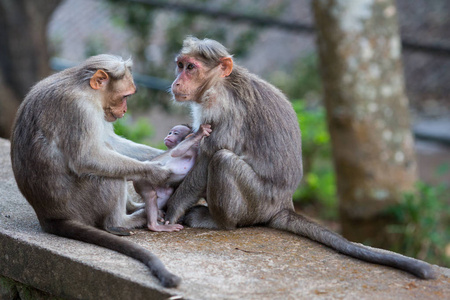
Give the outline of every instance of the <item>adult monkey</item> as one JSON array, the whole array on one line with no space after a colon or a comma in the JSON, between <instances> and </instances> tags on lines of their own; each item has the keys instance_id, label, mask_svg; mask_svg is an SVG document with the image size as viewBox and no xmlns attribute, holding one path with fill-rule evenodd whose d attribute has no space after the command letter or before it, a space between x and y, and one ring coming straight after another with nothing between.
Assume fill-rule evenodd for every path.
<instances>
[{"instance_id":1,"label":"adult monkey","mask_svg":"<svg viewBox=\"0 0 450 300\"><path fill-rule=\"evenodd\" d=\"M148 266L153 274L167 287L176 287L181 280L166 270L161 261L149 251L133 243L104 231L102 229L119 234L126 234L126 229L141 226L146 223L145 210L135 205L127 205L126 180L137 180L144 179L156 185L165 181L171 173L154 162L141 162L159 154L164 151L131 142L116 135L113 130L112 122L124 115L127 109L127 98L136 91L131 72L132 60L124 61L119 57L108 55L98 55L90 58L79 66L68 69L42 80L33 87L19 108L13 128L11 143L11 157L14 174L20 191L35 210L41 226L45 232L102 246L119 252L139 260ZM131 215L126 215L126 206L138 208Z\"/></svg>"},{"instance_id":2,"label":"adult monkey","mask_svg":"<svg viewBox=\"0 0 450 300\"><path fill-rule=\"evenodd\" d=\"M296 114L286 97L276 88L241 67L234 65L231 57L224 46L213 40L199 40L193 37L189 37L184 41L182 50L176 59L177 67L177 77L172 86L172 92L176 101L191 103L194 120L194 129L203 123L211 124L212 133L200 146L200 152L194 167L169 200L166 219L174 223L187 211L184 221L187 226L221 229L231 229L244 226L263 225L299 234L326 245L344 254L366 261L398 268L425 279L434 278L434 271L429 264L404 256L377 251L352 243L335 233L294 212L292 196L302 176L301 137ZM188 210L206 190L207 206L195 206Z\"/></svg>"}]
</instances>

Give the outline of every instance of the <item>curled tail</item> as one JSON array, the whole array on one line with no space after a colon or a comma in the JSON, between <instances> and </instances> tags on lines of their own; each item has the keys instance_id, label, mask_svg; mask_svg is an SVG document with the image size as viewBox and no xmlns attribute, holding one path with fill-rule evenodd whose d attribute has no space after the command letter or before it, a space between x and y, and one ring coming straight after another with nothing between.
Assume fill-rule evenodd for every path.
<instances>
[{"instance_id":1,"label":"curled tail","mask_svg":"<svg viewBox=\"0 0 450 300\"><path fill-rule=\"evenodd\" d=\"M46 231L60 236L77 240L107 248L118 252L140 261L146 265L154 276L157 277L163 286L169 288L176 287L180 284L181 279L168 271L158 257L157 257L149 251L134 243L94 227L85 225L79 222L71 220L47 220L45 226Z\"/></svg>"},{"instance_id":2,"label":"curled tail","mask_svg":"<svg viewBox=\"0 0 450 300\"><path fill-rule=\"evenodd\" d=\"M339 252L358 259L369 262L393 267L410 273L422 279L432 279L436 276L432 266L427 263L408 257L399 254L380 251L350 242L338 234L331 231L307 218L292 211L285 209L276 214L271 220L268 225L273 228L284 230L306 237L323 244Z\"/></svg>"}]
</instances>

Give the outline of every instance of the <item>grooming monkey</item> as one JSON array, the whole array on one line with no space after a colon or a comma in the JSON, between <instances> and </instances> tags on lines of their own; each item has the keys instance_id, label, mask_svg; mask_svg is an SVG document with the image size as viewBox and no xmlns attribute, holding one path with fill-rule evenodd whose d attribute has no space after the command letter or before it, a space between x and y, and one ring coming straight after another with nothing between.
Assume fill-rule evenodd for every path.
<instances>
[{"instance_id":1,"label":"grooming monkey","mask_svg":"<svg viewBox=\"0 0 450 300\"><path fill-rule=\"evenodd\" d=\"M126 181L144 179L155 185L161 184L171 175L170 171L163 167L157 162L142 162L162 153L163 151L129 141L116 135L113 130L112 122L123 116L127 110L127 98L136 91L131 72L132 61L111 55L99 55L90 58L80 65L50 76L36 84L26 97L18 110L11 138L11 160L16 181L21 192L34 209L43 230L49 233L98 245L114 250L134 258L146 264L164 287L176 287L181 279L166 270L162 262L149 251L133 243L104 231L105 230L119 234L127 234L126 229L143 226L146 222L146 215L144 209L135 204L128 205L138 209L127 216L126 212L127 200Z\"/></svg>"},{"instance_id":2,"label":"grooming monkey","mask_svg":"<svg viewBox=\"0 0 450 300\"><path fill-rule=\"evenodd\" d=\"M168 201L166 219L173 223L186 213L184 220L185 224L191 227L219 229L231 229L244 226L261 225L288 231L304 236L330 247L344 254L369 262L386 265L409 272L421 278L428 279L435 276L432 266L424 262L396 254L387 254L355 244L294 211L292 196L298 185L302 176L301 137L297 117L290 103L278 89L239 66L233 65L233 59L224 46L213 40L189 37L184 40L182 49L176 59L176 78L171 88L174 99L178 102L187 102L191 105L194 121L194 129L205 123L210 124L213 131L210 137L204 140L199 150L199 155L193 168ZM206 192L207 206L193 206L201 194Z\"/></svg>"},{"instance_id":3,"label":"grooming monkey","mask_svg":"<svg viewBox=\"0 0 450 300\"><path fill-rule=\"evenodd\" d=\"M158 224L158 218L164 223L162 210L166 207L167 201L172 194L175 186L180 183L191 169L197 156L199 144L203 137L210 135L211 130L209 124L203 124L195 134L191 134L191 128L185 125L177 125L170 130L164 141L169 150L153 159L152 161L157 161L170 170L172 174L165 184L161 186L153 187L151 183L145 180L134 181L133 184L136 191L144 201L147 214L147 226L150 231L178 231L184 228L179 224Z\"/></svg>"}]
</instances>

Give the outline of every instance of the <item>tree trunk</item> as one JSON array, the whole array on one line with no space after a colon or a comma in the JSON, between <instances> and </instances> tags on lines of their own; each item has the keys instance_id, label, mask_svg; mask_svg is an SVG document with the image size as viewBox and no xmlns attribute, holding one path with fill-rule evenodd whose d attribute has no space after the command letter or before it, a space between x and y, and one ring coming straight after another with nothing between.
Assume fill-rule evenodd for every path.
<instances>
[{"instance_id":1,"label":"tree trunk","mask_svg":"<svg viewBox=\"0 0 450 300\"><path fill-rule=\"evenodd\" d=\"M52 13L62 0L0 0L0 113L0 137L9 138L12 123L17 109L26 94L32 85L50 73L50 69L48 64L49 58L46 35L47 24Z\"/></svg>"},{"instance_id":2,"label":"tree trunk","mask_svg":"<svg viewBox=\"0 0 450 300\"><path fill-rule=\"evenodd\" d=\"M332 142L334 164L337 176L337 186L343 235L351 240L371 243L379 246L385 244L385 226L387 221L382 212L388 206L399 201L404 191L412 189L417 179L413 138L411 133L408 100L405 96L400 43L394 0L377 1L373 0L313 0L313 8L316 22L318 47L320 58L328 125Z\"/></svg>"}]
</instances>

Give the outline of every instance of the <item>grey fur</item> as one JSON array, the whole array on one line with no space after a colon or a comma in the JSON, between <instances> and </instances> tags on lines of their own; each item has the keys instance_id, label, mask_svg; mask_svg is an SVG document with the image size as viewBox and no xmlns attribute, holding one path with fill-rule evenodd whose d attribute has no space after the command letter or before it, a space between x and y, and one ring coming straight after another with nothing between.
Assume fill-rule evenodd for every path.
<instances>
[{"instance_id":1,"label":"grey fur","mask_svg":"<svg viewBox=\"0 0 450 300\"><path fill-rule=\"evenodd\" d=\"M142 162L163 152L147 146L137 144L120 137L115 134L111 123L106 122L101 102L102 93L90 87L89 80L98 68L107 72L112 80L108 84L111 89L120 81L126 80L134 87L130 73L131 61L124 61L120 58L108 55L100 55L89 59L81 65L50 76L35 85L26 97L18 110L11 138L11 158L14 173L19 189L34 209L42 227L46 232L95 244L112 249L137 259L146 264L165 286L172 287L178 285L180 279L167 271L157 257L137 245L103 231L110 228L130 228L143 226L147 220L143 209L139 209L132 214L126 215L127 195L126 179L145 179L157 184L163 181L171 174L156 163ZM130 207L140 207L131 203Z\"/></svg>"},{"instance_id":2,"label":"grey fur","mask_svg":"<svg viewBox=\"0 0 450 300\"><path fill-rule=\"evenodd\" d=\"M196 94L196 99L190 99L194 120L194 128L203 123L211 124L212 134L201 145L196 164L169 200L166 219L174 223L187 212L184 220L188 226L212 228L231 229L244 226L263 225L296 233L324 244L342 253L370 262L387 265L404 270L422 278L433 278L435 275L431 266L424 262L396 254L385 254L352 243L301 215L295 214L292 200L292 196L302 177L301 138L297 117L290 103L278 89L241 67L235 66L229 76L224 78L211 78L208 74L207 81L202 85L209 87ZM225 57L230 57L229 52L223 53L224 47L208 40L204 41L189 37L186 42L178 58L186 56L204 60L211 54L219 53ZM205 191L208 207L192 207ZM172 86L173 90L178 88L181 76L177 78ZM206 47L208 55L196 52ZM212 61L220 61L221 57L212 57ZM218 67L204 71L209 74ZM209 48L218 47L217 52Z\"/></svg>"}]
</instances>

